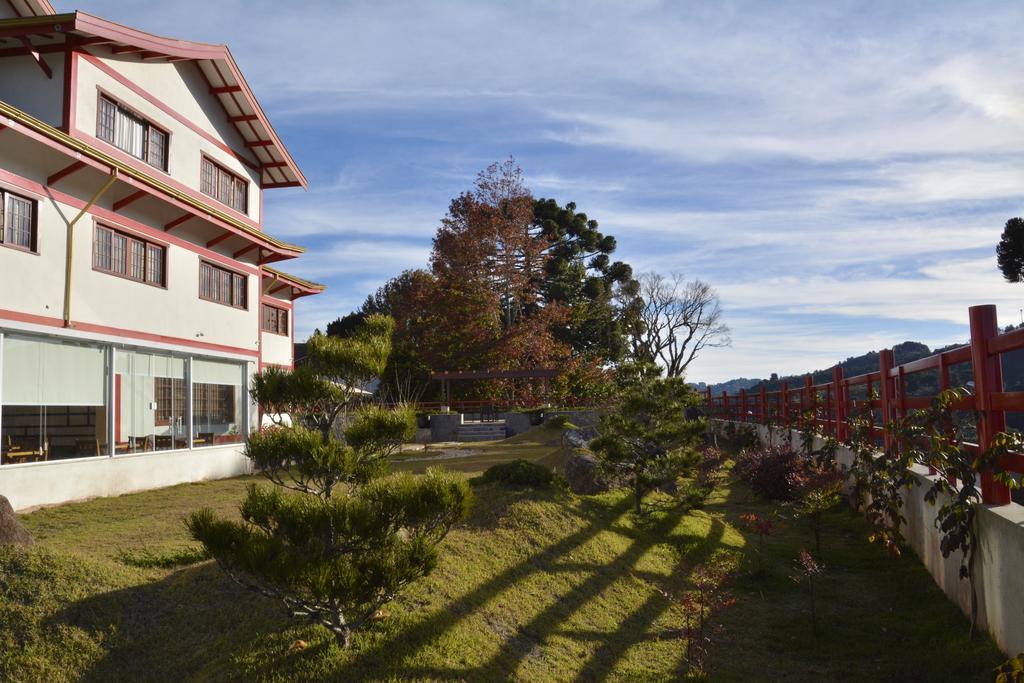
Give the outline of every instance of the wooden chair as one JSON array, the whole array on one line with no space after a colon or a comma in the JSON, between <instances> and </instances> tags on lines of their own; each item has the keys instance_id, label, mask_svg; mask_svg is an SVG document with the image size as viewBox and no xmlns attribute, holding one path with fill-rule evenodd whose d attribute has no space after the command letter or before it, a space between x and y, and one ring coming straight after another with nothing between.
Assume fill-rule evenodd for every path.
<instances>
[{"instance_id":1,"label":"wooden chair","mask_svg":"<svg viewBox=\"0 0 1024 683\"><path fill-rule=\"evenodd\" d=\"M173 436L169 435L156 435L154 438L154 446L155 450L171 450L174 446Z\"/></svg>"}]
</instances>

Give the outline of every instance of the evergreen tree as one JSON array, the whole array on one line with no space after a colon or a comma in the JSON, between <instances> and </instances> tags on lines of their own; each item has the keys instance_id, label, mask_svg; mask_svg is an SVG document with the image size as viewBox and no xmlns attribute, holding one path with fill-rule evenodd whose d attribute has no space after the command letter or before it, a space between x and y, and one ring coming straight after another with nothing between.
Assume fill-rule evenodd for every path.
<instances>
[{"instance_id":1,"label":"evergreen tree","mask_svg":"<svg viewBox=\"0 0 1024 683\"><path fill-rule=\"evenodd\" d=\"M997 260L998 266L1004 277L1009 282L1021 282L1024 278L1024 219L1015 216L1006 222L1000 241L997 247Z\"/></svg>"},{"instance_id":2,"label":"evergreen tree","mask_svg":"<svg viewBox=\"0 0 1024 683\"><path fill-rule=\"evenodd\" d=\"M250 485L240 508L242 522L219 519L209 508L192 513L187 522L191 533L236 581L285 604L294 616L309 619L331 630L341 644L348 647L352 633L369 623L381 606L393 600L406 585L430 573L437 563L438 545L451 528L467 514L472 497L464 477L432 468L425 476L388 475L387 458L415 433L413 411L370 405L356 406L357 384L386 365L393 323L384 316L368 316L364 327L347 338L315 336L310 340L310 361L294 374L271 369L256 378L253 398L268 412L288 410L299 425L293 428L274 427L251 435L246 445L246 456L275 487ZM339 413L351 411L354 417L339 440L331 427Z\"/></svg>"},{"instance_id":3,"label":"evergreen tree","mask_svg":"<svg viewBox=\"0 0 1024 683\"><path fill-rule=\"evenodd\" d=\"M686 407L700 404L700 397L681 378L645 379L642 372L639 380L627 384L614 411L602 417L598 428L599 436L591 442L590 448L597 456L603 472L612 480L628 483L634 490L636 514L642 514L642 497L657 486L674 481L697 463L699 456L698 451L706 426L704 420L685 420Z\"/></svg>"}]
</instances>

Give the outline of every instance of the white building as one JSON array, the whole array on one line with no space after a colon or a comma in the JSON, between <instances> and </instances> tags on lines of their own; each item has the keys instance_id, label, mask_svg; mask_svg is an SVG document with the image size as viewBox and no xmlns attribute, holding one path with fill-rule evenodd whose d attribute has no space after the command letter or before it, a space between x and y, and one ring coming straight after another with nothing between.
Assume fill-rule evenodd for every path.
<instances>
[{"instance_id":1,"label":"white building","mask_svg":"<svg viewBox=\"0 0 1024 683\"><path fill-rule=\"evenodd\" d=\"M300 256L303 249L268 235L262 225L264 189L307 185L305 178L274 131L226 47L158 37L83 13L57 14L46 0L3 0L0 5L0 489L16 509L242 473L248 468L240 443L259 418L247 392L250 377L265 365L291 366L295 299L324 289L268 265Z\"/></svg>"}]
</instances>

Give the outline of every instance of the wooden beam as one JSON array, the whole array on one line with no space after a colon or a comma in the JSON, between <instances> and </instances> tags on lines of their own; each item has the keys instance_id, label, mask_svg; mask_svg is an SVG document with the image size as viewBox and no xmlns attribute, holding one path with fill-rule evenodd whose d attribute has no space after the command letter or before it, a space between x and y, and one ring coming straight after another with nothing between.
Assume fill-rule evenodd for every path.
<instances>
[{"instance_id":1,"label":"wooden beam","mask_svg":"<svg viewBox=\"0 0 1024 683\"><path fill-rule=\"evenodd\" d=\"M268 294L272 295L279 291L286 289L290 289L292 287L288 284L282 284L278 286L269 290Z\"/></svg>"},{"instance_id":2,"label":"wooden beam","mask_svg":"<svg viewBox=\"0 0 1024 683\"><path fill-rule=\"evenodd\" d=\"M83 161L77 161L51 175L47 178L46 185L51 186L60 180L87 166Z\"/></svg>"},{"instance_id":3,"label":"wooden beam","mask_svg":"<svg viewBox=\"0 0 1024 683\"><path fill-rule=\"evenodd\" d=\"M287 167L289 162L282 161L274 161L261 164L262 168L274 168Z\"/></svg>"},{"instance_id":4,"label":"wooden beam","mask_svg":"<svg viewBox=\"0 0 1024 683\"><path fill-rule=\"evenodd\" d=\"M226 85L228 86L215 87L211 87L209 91L212 94L220 94L233 93L240 92L242 89L240 85Z\"/></svg>"},{"instance_id":5,"label":"wooden beam","mask_svg":"<svg viewBox=\"0 0 1024 683\"><path fill-rule=\"evenodd\" d=\"M116 212L124 208L145 196L148 194L145 190L139 190L113 203L112 210Z\"/></svg>"},{"instance_id":6,"label":"wooden beam","mask_svg":"<svg viewBox=\"0 0 1024 683\"><path fill-rule=\"evenodd\" d=\"M233 258L237 259L243 255L253 250L258 248L258 245L254 243L247 246L233 253Z\"/></svg>"},{"instance_id":7,"label":"wooden beam","mask_svg":"<svg viewBox=\"0 0 1024 683\"><path fill-rule=\"evenodd\" d=\"M52 80L53 74L49 66L40 53L36 51L28 37L21 37L20 39L28 53L47 77L47 78Z\"/></svg>"},{"instance_id":8,"label":"wooden beam","mask_svg":"<svg viewBox=\"0 0 1024 683\"><path fill-rule=\"evenodd\" d=\"M236 234L232 232L225 232L206 243L206 247L210 248L226 240Z\"/></svg>"},{"instance_id":9,"label":"wooden beam","mask_svg":"<svg viewBox=\"0 0 1024 683\"><path fill-rule=\"evenodd\" d=\"M254 114L246 114L248 115L229 116L229 122L236 123L257 120L258 116Z\"/></svg>"},{"instance_id":10,"label":"wooden beam","mask_svg":"<svg viewBox=\"0 0 1024 683\"><path fill-rule=\"evenodd\" d=\"M270 189L290 187L296 187L302 185L297 181L291 181L287 182L279 182L265 183L261 184L261 189Z\"/></svg>"},{"instance_id":11,"label":"wooden beam","mask_svg":"<svg viewBox=\"0 0 1024 683\"><path fill-rule=\"evenodd\" d=\"M144 52L143 48L132 46L116 46L111 49L113 54L122 54L137 53Z\"/></svg>"},{"instance_id":12,"label":"wooden beam","mask_svg":"<svg viewBox=\"0 0 1024 683\"><path fill-rule=\"evenodd\" d=\"M273 146L274 142L270 140L258 140L254 141L246 141L245 146L249 148L260 147Z\"/></svg>"},{"instance_id":13,"label":"wooden beam","mask_svg":"<svg viewBox=\"0 0 1024 683\"><path fill-rule=\"evenodd\" d=\"M169 232L169 231L192 218L193 218L193 214L187 213L171 221L164 226L164 230Z\"/></svg>"}]
</instances>

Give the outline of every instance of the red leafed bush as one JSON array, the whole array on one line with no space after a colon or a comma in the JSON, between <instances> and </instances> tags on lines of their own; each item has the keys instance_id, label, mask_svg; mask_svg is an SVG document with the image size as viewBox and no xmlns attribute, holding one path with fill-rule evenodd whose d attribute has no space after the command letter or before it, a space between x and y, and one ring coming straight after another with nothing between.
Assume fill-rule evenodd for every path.
<instances>
[{"instance_id":1,"label":"red leafed bush","mask_svg":"<svg viewBox=\"0 0 1024 683\"><path fill-rule=\"evenodd\" d=\"M737 456L733 471L745 481L756 494L768 499L782 501L791 501L799 497L799 493L810 475L810 462L787 444L765 448L746 449Z\"/></svg>"}]
</instances>

